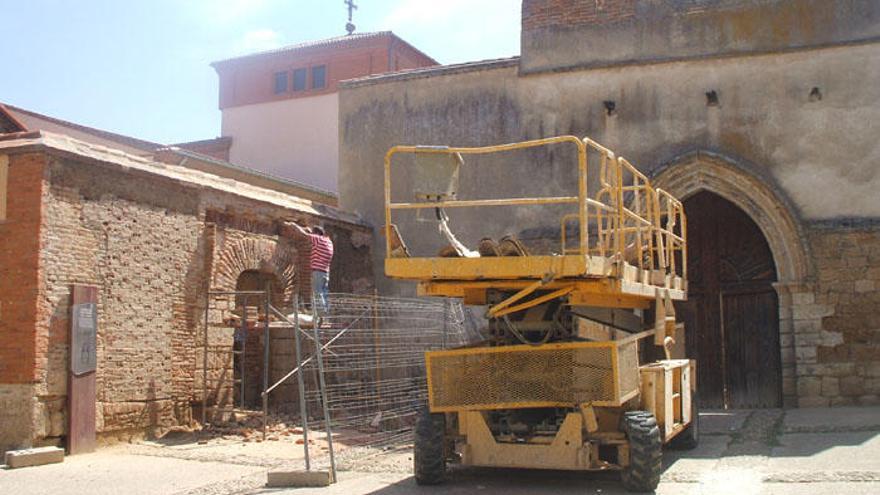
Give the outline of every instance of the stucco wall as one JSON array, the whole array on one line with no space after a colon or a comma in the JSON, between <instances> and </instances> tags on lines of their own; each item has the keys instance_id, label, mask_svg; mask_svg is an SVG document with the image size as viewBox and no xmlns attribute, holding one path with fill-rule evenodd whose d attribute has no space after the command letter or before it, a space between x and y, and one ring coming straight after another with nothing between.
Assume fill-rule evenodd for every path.
<instances>
[{"instance_id":1,"label":"stucco wall","mask_svg":"<svg viewBox=\"0 0 880 495\"><path fill-rule=\"evenodd\" d=\"M277 176L295 180L327 190L336 192L337 188L338 158L338 92L325 95L226 108L222 112L222 135L233 138L229 156L231 162Z\"/></svg>"},{"instance_id":2,"label":"stucco wall","mask_svg":"<svg viewBox=\"0 0 880 495\"><path fill-rule=\"evenodd\" d=\"M876 380L880 329L855 308L872 306L880 258L873 254L880 208L875 192L880 185L880 149L875 122L880 121L880 86L868 83L880 77L880 44L860 43L804 50L524 74L515 66L491 63L436 70L429 74L349 82L340 94L340 206L359 213L375 225L383 225L383 154L395 144L440 144L480 146L566 134L589 136L626 157L644 172L692 193L704 188L720 193L749 212L773 246L779 279L781 352L784 404L806 406L880 402ZM458 196L468 199L518 195L549 196L574 193L573 153L562 149L489 160L467 157ZM483 236L559 237L557 211L530 207L449 210L454 232L472 248ZM433 255L445 242L432 222L421 222L404 213L393 217L410 249L417 255ZM395 201L411 201L400 186L408 183L407 160L395 160L392 193ZM413 293L415 284L376 277L385 293ZM383 274L384 240L376 235L374 273ZM707 94L713 90L718 102L711 102ZM590 172L595 188L595 163ZM611 113L604 102L615 103Z\"/></svg>"},{"instance_id":3,"label":"stucco wall","mask_svg":"<svg viewBox=\"0 0 880 495\"><path fill-rule=\"evenodd\" d=\"M880 204L872 194L880 184L880 149L872 122L880 120L880 86L864 83L880 77L880 52L876 43L779 54L620 67L523 76L513 67L371 84L353 84L341 92L340 194L342 207L359 213L376 225L382 225L382 158L390 146L397 144L447 144L478 146L564 134L588 135L617 151L649 174L688 152L707 150L724 156L763 180L789 203L794 216L803 220L880 216ZM496 167L476 165L463 171L461 196L507 194L551 195L567 189L573 175L563 159L568 155L561 153L510 161ZM484 235L497 235L537 226L542 220L532 209L488 209L478 215L454 212L453 225L466 242L474 243ZM416 248L427 247L425 240L439 240L439 235L420 222L401 220L403 235ZM706 93L715 90L719 105L708 106ZM615 113L609 116L602 101L615 101ZM821 92L821 99L809 97L814 86ZM383 273L377 259L376 273Z\"/></svg>"}]
</instances>

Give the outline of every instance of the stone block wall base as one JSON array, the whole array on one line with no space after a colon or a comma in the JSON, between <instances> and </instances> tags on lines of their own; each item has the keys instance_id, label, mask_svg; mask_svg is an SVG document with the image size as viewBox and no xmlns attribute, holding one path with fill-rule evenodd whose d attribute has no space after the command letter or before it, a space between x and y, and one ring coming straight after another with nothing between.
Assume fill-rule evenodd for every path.
<instances>
[{"instance_id":1,"label":"stone block wall base","mask_svg":"<svg viewBox=\"0 0 880 495\"><path fill-rule=\"evenodd\" d=\"M325 487L330 485L332 481L331 473L327 471L277 471L267 473L267 487Z\"/></svg>"},{"instance_id":2,"label":"stone block wall base","mask_svg":"<svg viewBox=\"0 0 880 495\"><path fill-rule=\"evenodd\" d=\"M57 447L41 447L37 448L5 452L5 463L10 469L64 462L64 450Z\"/></svg>"},{"instance_id":3,"label":"stone block wall base","mask_svg":"<svg viewBox=\"0 0 880 495\"><path fill-rule=\"evenodd\" d=\"M0 455L7 450L21 449L33 447L36 434L35 422L37 414L38 404L35 398L37 394L36 387L32 384L0 384Z\"/></svg>"}]
</instances>

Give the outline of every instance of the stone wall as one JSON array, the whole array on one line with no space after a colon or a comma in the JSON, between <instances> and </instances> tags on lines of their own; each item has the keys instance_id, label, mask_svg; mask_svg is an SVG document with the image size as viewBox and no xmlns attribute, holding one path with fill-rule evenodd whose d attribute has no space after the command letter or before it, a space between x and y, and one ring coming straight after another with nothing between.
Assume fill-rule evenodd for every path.
<instances>
[{"instance_id":1,"label":"stone wall","mask_svg":"<svg viewBox=\"0 0 880 495\"><path fill-rule=\"evenodd\" d=\"M880 304L880 228L873 226L856 227L828 224L824 224L811 230L810 239L817 270L817 277L814 294L805 294L800 298L801 306L796 312L802 328L798 331L795 350L798 358L798 390L802 406L869 404L880 404L880 316L876 309Z\"/></svg>"},{"instance_id":2,"label":"stone wall","mask_svg":"<svg viewBox=\"0 0 880 495\"><path fill-rule=\"evenodd\" d=\"M341 247L335 264L341 268L333 286L337 290L371 290L370 249L362 240L371 238L368 227L319 217L145 173L122 170L93 161L45 153L13 155L11 180L31 176L31 182L10 191L10 205L17 221L0 224L0 241L5 249L1 262L0 299L3 305L0 351L12 354L0 357L0 449L61 442L67 427L66 411L70 286L75 283L98 286L97 395L97 431L102 438L111 439L157 433L192 422L194 406L201 402L201 340L206 289L234 290L240 271L255 270L273 274L281 281L287 308L294 292L310 293L307 272L308 245L281 232L281 222L293 217L307 223L325 223ZM212 369L221 373L229 369L230 353L213 362ZM15 265L4 266L6 260L17 260ZM231 330L226 337L231 352Z\"/></svg>"}]
</instances>

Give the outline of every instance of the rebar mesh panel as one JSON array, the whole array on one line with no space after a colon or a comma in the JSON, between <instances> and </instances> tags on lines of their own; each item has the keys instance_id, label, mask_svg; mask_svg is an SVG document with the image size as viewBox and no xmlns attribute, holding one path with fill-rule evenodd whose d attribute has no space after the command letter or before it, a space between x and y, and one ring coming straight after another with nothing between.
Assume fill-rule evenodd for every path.
<instances>
[{"instance_id":1,"label":"rebar mesh panel","mask_svg":"<svg viewBox=\"0 0 880 495\"><path fill-rule=\"evenodd\" d=\"M560 406L571 406L587 402L615 402L617 389L614 370L615 344L573 343L569 344L553 344L539 347L517 346L430 352L426 353L431 395L431 406L434 411L450 411L470 409L497 409Z\"/></svg>"}]
</instances>

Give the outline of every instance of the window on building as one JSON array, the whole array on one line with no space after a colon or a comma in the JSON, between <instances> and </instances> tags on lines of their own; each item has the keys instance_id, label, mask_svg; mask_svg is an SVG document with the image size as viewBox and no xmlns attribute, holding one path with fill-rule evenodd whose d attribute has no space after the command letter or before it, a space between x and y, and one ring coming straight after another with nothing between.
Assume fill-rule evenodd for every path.
<instances>
[{"instance_id":1,"label":"window on building","mask_svg":"<svg viewBox=\"0 0 880 495\"><path fill-rule=\"evenodd\" d=\"M288 88L288 72L277 72L274 76L274 94L281 94L287 92Z\"/></svg>"},{"instance_id":2,"label":"window on building","mask_svg":"<svg viewBox=\"0 0 880 495\"><path fill-rule=\"evenodd\" d=\"M326 85L326 68L325 64L320 66L316 66L311 68L312 74L312 89L323 89Z\"/></svg>"},{"instance_id":3,"label":"window on building","mask_svg":"<svg viewBox=\"0 0 880 495\"><path fill-rule=\"evenodd\" d=\"M293 91L302 91L306 89L307 70L304 68L300 69L293 70Z\"/></svg>"}]
</instances>

